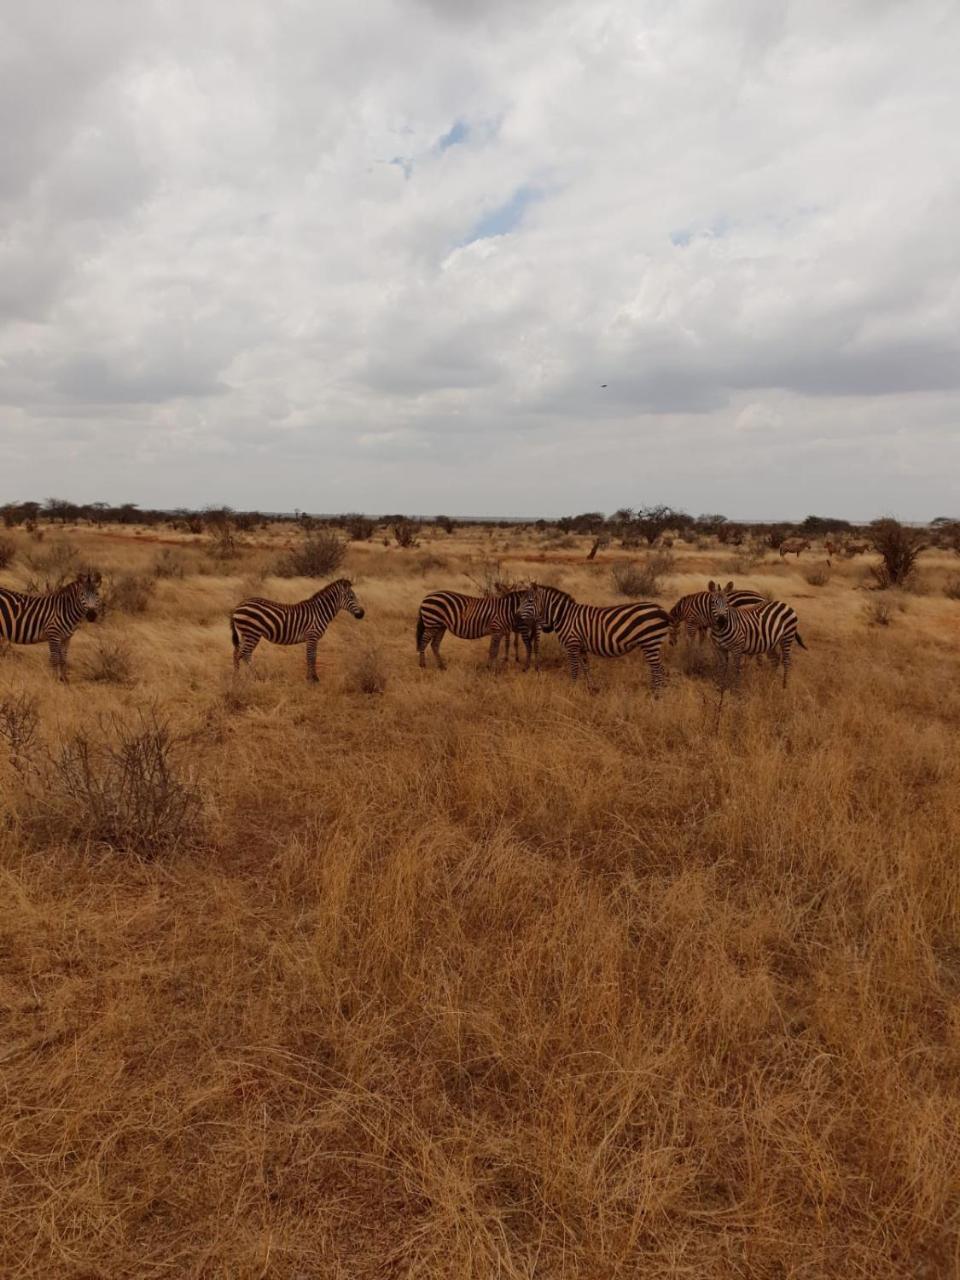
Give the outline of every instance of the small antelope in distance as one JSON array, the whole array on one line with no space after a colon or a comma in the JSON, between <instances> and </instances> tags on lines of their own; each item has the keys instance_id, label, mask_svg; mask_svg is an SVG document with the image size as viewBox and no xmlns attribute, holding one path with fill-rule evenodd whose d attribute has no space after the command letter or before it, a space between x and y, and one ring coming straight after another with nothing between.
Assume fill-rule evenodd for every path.
<instances>
[{"instance_id":1,"label":"small antelope in distance","mask_svg":"<svg viewBox=\"0 0 960 1280\"><path fill-rule=\"evenodd\" d=\"M6 588L0 588L0 638L16 644L48 643L51 667L61 682L68 683L67 660L69 645L76 628L84 618L90 622L96 621L104 606L100 593L101 574L93 572L80 573L75 581L44 595L20 593Z\"/></svg>"},{"instance_id":2,"label":"small antelope in distance","mask_svg":"<svg viewBox=\"0 0 960 1280\"><path fill-rule=\"evenodd\" d=\"M279 645L306 644L307 681L317 682L316 662L317 644L332 620L342 608L358 619L364 618L364 609L360 606L349 579L339 579L323 587L307 599L293 604L272 601L262 598L249 598L238 604L231 617L231 633L234 650L234 673L238 672L241 660L249 664L254 649L262 638Z\"/></svg>"},{"instance_id":3,"label":"small antelope in distance","mask_svg":"<svg viewBox=\"0 0 960 1280\"><path fill-rule=\"evenodd\" d=\"M491 638L487 665L492 665L498 657L501 641L504 645L503 664L509 661L510 637L515 631L523 638L526 649L525 671L529 669L532 650L539 670L539 632L538 627L519 622L519 611L525 595L525 591L513 590L500 595L476 597L453 591L437 591L426 596L421 603L416 626L416 645L420 668L426 667L425 653L428 646L432 649L438 668L444 670L446 665L438 649L447 630L459 638L468 639Z\"/></svg>"},{"instance_id":4,"label":"small antelope in distance","mask_svg":"<svg viewBox=\"0 0 960 1280\"><path fill-rule=\"evenodd\" d=\"M650 668L653 688L656 693L666 680L661 657L662 644L670 629L670 616L658 605L651 602L635 602L623 605L599 606L578 603L572 596L554 587L532 584L521 610L521 617L533 617L542 630L555 632L567 654L571 679L576 680L581 669L590 684L589 655L620 656L639 646Z\"/></svg>"},{"instance_id":5,"label":"small antelope in distance","mask_svg":"<svg viewBox=\"0 0 960 1280\"><path fill-rule=\"evenodd\" d=\"M795 554L798 559L802 551L810 549L810 542L801 538L791 538L782 542L779 549L779 553L782 558L789 554Z\"/></svg>"},{"instance_id":6,"label":"small antelope in distance","mask_svg":"<svg viewBox=\"0 0 960 1280\"><path fill-rule=\"evenodd\" d=\"M709 585L711 617L711 637L722 654L725 683L729 658L732 653L735 659L735 681L739 682L743 655L753 656L769 653L774 665L783 664L783 684L786 688L794 639L804 649L807 649L799 633L797 614L788 604L777 601L744 609L730 607L729 598L734 589L731 581L723 588L711 581Z\"/></svg>"}]
</instances>

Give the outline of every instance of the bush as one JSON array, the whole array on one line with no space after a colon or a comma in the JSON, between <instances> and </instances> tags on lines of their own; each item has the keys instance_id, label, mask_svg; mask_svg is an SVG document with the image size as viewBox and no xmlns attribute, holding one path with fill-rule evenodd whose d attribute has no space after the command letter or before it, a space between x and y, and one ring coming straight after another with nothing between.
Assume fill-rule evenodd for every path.
<instances>
[{"instance_id":1,"label":"bush","mask_svg":"<svg viewBox=\"0 0 960 1280\"><path fill-rule=\"evenodd\" d=\"M120 643L102 640L97 645L86 669L87 678L94 682L123 685L132 683L133 665L129 650Z\"/></svg>"},{"instance_id":2,"label":"bush","mask_svg":"<svg viewBox=\"0 0 960 1280\"><path fill-rule=\"evenodd\" d=\"M914 571L917 559L925 546L925 535L920 531L907 529L895 520L887 518L872 522L871 533L874 547L881 557L881 565L871 566L871 571L881 590L893 586L901 586L907 583Z\"/></svg>"},{"instance_id":3,"label":"bush","mask_svg":"<svg viewBox=\"0 0 960 1280\"><path fill-rule=\"evenodd\" d=\"M659 552L647 556L642 562L632 561L621 561L614 564L611 571L614 587L620 594L633 598L647 598L660 594L664 587L664 579L674 567L674 557L668 552Z\"/></svg>"},{"instance_id":4,"label":"bush","mask_svg":"<svg viewBox=\"0 0 960 1280\"><path fill-rule=\"evenodd\" d=\"M76 573L79 556L79 551L73 544L61 539L49 545L46 551L29 553L24 557L29 567L45 578L49 589L55 589L63 585Z\"/></svg>"},{"instance_id":5,"label":"bush","mask_svg":"<svg viewBox=\"0 0 960 1280\"><path fill-rule=\"evenodd\" d=\"M338 535L329 531L321 531L308 536L299 548L290 552L278 562L275 572L279 577L313 577L317 578L329 576L342 564L346 551L346 545Z\"/></svg>"},{"instance_id":6,"label":"bush","mask_svg":"<svg viewBox=\"0 0 960 1280\"><path fill-rule=\"evenodd\" d=\"M944 595L948 598L954 600L960 600L960 577L953 577L947 581L944 587Z\"/></svg>"},{"instance_id":7,"label":"bush","mask_svg":"<svg viewBox=\"0 0 960 1280\"><path fill-rule=\"evenodd\" d=\"M5 718L0 707L0 733L23 780L30 828L45 839L75 840L149 858L192 840L199 828L202 798L192 779L183 776L175 758L183 740L174 738L165 724L144 715L132 726L115 717L101 722L97 740L82 731L51 748L37 744L28 717L12 716L19 725L20 738L15 744L9 731L10 717Z\"/></svg>"},{"instance_id":8,"label":"bush","mask_svg":"<svg viewBox=\"0 0 960 1280\"><path fill-rule=\"evenodd\" d=\"M397 543L402 548L408 548L416 545L416 537L420 530L420 525L404 517L395 521L393 525L393 533Z\"/></svg>"},{"instance_id":9,"label":"bush","mask_svg":"<svg viewBox=\"0 0 960 1280\"><path fill-rule=\"evenodd\" d=\"M117 576L105 593L105 605L110 609L129 614L141 614L146 611L155 588L155 580L147 576L124 573Z\"/></svg>"},{"instance_id":10,"label":"bush","mask_svg":"<svg viewBox=\"0 0 960 1280\"><path fill-rule=\"evenodd\" d=\"M371 647L359 651L355 656L350 666L346 683L347 690L372 695L384 693L387 681L386 671L379 650Z\"/></svg>"},{"instance_id":11,"label":"bush","mask_svg":"<svg viewBox=\"0 0 960 1280\"><path fill-rule=\"evenodd\" d=\"M4 538L0 538L0 570L5 569L11 564L16 554L17 549L16 544L12 539Z\"/></svg>"},{"instance_id":12,"label":"bush","mask_svg":"<svg viewBox=\"0 0 960 1280\"><path fill-rule=\"evenodd\" d=\"M12 765L21 773L32 755L36 740L39 723L39 714L36 699L24 693L0 700L0 739L5 743Z\"/></svg>"},{"instance_id":13,"label":"bush","mask_svg":"<svg viewBox=\"0 0 960 1280\"><path fill-rule=\"evenodd\" d=\"M821 587L826 586L830 580L830 574L828 569L822 566L816 566L808 570L804 575L805 580L810 586Z\"/></svg>"},{"instance_id":14,"label":"bush","mask_svg":"<svg viewBox=\"0 0 960 1280\"><path fill-rule=\"evenodd\" d=\"M348 539L352 541L367 541L372 537L376 526L372 519L357 513L346 514L342 519L343 526L347 534Z\"/></svg>"}]
</instances>

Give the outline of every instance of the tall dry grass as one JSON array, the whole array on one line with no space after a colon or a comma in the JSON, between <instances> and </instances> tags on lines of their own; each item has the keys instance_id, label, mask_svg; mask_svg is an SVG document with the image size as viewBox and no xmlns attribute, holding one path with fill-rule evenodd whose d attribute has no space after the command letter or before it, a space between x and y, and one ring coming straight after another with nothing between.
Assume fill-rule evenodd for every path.
<instances>
[{"instance_id":1,"label":"tall dry grass","mask_svg":"<svg viewBox=\"0 0 960 1280\"><path fill-rule=\"evenodd\" d=\"M960 612L942 592L896 598L894 626L874 628L863 617L862 567L837 565L826 585L811 590L800 567L764 562L743 582L793 602L806 640L785 695L768 672L752 669L719 709L707 650L669 650L670 688L652 701L639 656L599 666L599 694L569 685L555 641L545 636L543 674L487 673L485 645L445 640L448 672L418 671L412 632L419 597L445 582L463 589L488 552L486 537L462 530L444 540L445 569L421 568L422 551L352 544L345 563L368 617L337 619L320 646L320 686L305 686L301 650L258 649L252 677L232 683L227 614L252 576L275 598L300 599L316 584L269 578L282 537L268 533L227 571L201 573L205 553L184 543L184 576L160 577L142 613L114 614L73 641L74 684L55 686L38 648L0 657L0 697L36 708L36 741L20 751L60 751L78 735L126 734L156 716L189 757L170 764L199 795L188 836L160 852L91 825L89 841L76 830L82 797L56 822L62 795L39 807L19 765L1 751L0 1271L7 1276L388 1277L939 1277L957 1273L960 1154ZM584 599L612 600L609 555L593 562L520 533L506 567L513 576L550 577ZM158 550L149 540L71 533L84 558L113 573L149 574ZM679 551L671 585L678 596L718 572L730 553L717 547ZM95 683L83 674L98 644L124 644L133 683ZM951 566L925 555L920 570L934 580ZM363 673L372 662L381 676L371 697Z\"/></svg>"}]
</instances>

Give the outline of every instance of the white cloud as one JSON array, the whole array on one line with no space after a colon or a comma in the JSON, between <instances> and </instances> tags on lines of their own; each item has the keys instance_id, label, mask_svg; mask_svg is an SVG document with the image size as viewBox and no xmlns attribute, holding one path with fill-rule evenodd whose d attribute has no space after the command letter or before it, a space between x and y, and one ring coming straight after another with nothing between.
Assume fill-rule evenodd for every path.
<instances>
[{"instance_id":1,"label":"white cloud","mask_svg":"<svg viewBox=\"0 0 960 1280\"><path fill-rule=\"evenodd\" d=\"M949 3L752 3L731 8L715 0L577 5L378 0L362 7L253 0L134 7L112 0L27 7L0 0L0 106L16 124L0 142L0 498L63 491L80 498L289 507L547 512L656 501L747 516L891 510L916 518L959 509L960 255L955 234L960 186L954 141L960 13Z\"/></svg>"}]
</instances>

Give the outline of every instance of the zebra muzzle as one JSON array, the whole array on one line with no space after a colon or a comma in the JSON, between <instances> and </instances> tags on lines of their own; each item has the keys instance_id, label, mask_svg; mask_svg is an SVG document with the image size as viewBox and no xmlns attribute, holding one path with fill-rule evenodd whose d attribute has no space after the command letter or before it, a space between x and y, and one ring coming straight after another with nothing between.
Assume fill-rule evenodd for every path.
<instances>
[{"instance_id":1,"label":"zebra muzzle","mask_svg":"<svg viewBox=\"0 0 960 1280\"><path fill-rule=\"evenodd\" d=\"M86 620L91 623L97 621L98 615L97 610L88 609L85 613Z\"/></svg>"}]
</instances>

